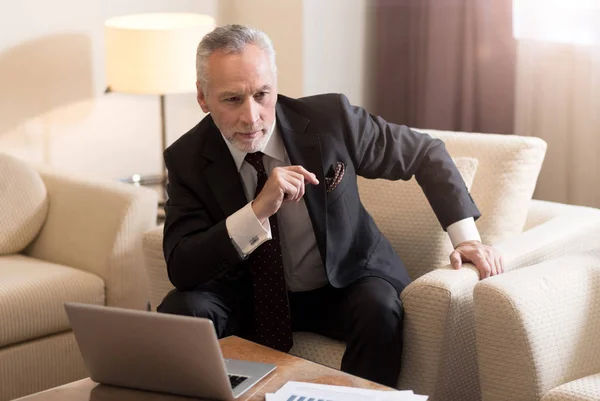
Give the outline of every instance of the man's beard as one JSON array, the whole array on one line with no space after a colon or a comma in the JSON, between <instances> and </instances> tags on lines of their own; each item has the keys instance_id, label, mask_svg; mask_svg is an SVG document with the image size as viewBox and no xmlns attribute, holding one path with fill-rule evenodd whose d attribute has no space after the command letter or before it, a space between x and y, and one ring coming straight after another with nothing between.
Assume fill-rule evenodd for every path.
<instances>
[{"instance_id":1,"label":"man's beard","mask_svg":"<svg viewBox=\"0 0 600 401\"><path fill-rule=\"evenodd\" d=\"M266 145L272 134L273 130L269 130L259 138L251 143L247 143L239 139L235 134L230 137L226 137L229 142L237 149L243 152L248 153L254 153L263 150ZM255 132L259 130L247 130L250 132Z\"/></svg>"}]
</instances>

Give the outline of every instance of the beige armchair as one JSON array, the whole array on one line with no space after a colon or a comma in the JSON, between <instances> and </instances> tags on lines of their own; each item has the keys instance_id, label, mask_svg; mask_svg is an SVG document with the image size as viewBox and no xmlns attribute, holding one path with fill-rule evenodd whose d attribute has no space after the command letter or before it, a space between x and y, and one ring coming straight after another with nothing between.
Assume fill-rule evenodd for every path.
<instances>
[{"instance_id":1,"label":"beige armchair","mask_svg":"<svg viewBox=\"0 0 600 401\"><path fill-rule=\"evenodd\" d=\"M482 394L485 401L502 400L527 401L591 401L600 400L600 342L598 338L600 331L600 250L594 250L556 259L487 280L476 285L474 294L477 346Z\"/></svg>"},{"instance_id":2,"label":"beige armchair","mask_svg":"<svg viewBox=\"0 0 600 401\"><path fill-rule=\"evenodd\" d=\"M142 234L156 224L157 197L154 191L115 182L90 180L41 169L42 186L46 189L48 206L41 230L25 250L19 253L0 255L0 400L7 400L76 380L88 376L63 308L63 302L71 301L145 309L147 300L147 278L143 267ZM5 201L15 194L2 192L0 199ZM29 185L30 181L19 181L18 186Z\"/></svg>"},{"instance_id":3,"label":"beige armchair","mask_svg":"<svg viewBox=\"0 0 600 401\"><path fill-rule=\"evenodd\" d=\"M369 212L406 264L413 281L401 294L405 312L403 356L399 387L430 396L430 400L459 401L479 400L481 396L478 377L473 306L473 290L479 279L477 271L469 265L459 271L451 270L447 259L449 242L445 233L431 229L436 220L434 214L422 212L425 198L414 197L413 182L386 182L378 180L359 180L361 198ZM476 222L485 242L494 244L503 252L507 271L557 257L570 252L600 246L600 210L532 200L532 195L545 152L545 143L537 138L450 132L428 131L443 140L454 158L468 157L477 158L478 165L470 192L484 215ZM149 278L151 304L155 308L172 287L168 280L162 249L162 227L156 227L144 236L144 250ZM292 353L329 366L339 368L345 344L310 333L296 333Z\"/></svg>"}]
</instances>

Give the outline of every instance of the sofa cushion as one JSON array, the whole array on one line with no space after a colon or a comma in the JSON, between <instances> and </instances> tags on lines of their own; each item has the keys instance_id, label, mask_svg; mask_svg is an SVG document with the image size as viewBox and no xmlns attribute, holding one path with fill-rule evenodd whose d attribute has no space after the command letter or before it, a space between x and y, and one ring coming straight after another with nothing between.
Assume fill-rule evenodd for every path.
<instances>
[{"instance_id":1,"label":"sofa cushion","mask_svg":"<svg viewBox=\"0 0 600 401\"><path fill-rule=\"evenodd\" d=\"M447 149L453 157L476 157L479 163L471 194L482 214L476 223L484 243L493 244L521 233L526 222L529 207L546 151L546 143L540 138L511 135L483 134L474 133L470 134L444 131L420 130L444 141Z\"/></svg>"},{"instance_id":2,"label":"sofa cushion","mask_svg":"<svg viewBox=\"0 0 600 401\"><path fill-rule=\"evenodd\" d=\"M67 330L70 328L63 306L64 302L78 302L104 305L104 281L93 274L76 269L35 259L22 255L0 256L0 347Z\"/></svg>"},{"instance_id":3,"label":"sofa cushion","mask_svg":"<svg viewBox=\"0 0 600 401\"><path fill-rule=\"evenodd\" d=\"M600 400L600 373L588 376L564 384L551 390L542 397L540 401L595 401Z\"/></svg>"},{"instance_id":4,"label":"sofa cushion","mask_svg":"<svg viewBox=\"0 0 600 401\"><path fill-rule=\"evenodd\" d=\"M436 268L449 264L449 256L453 249L448 235L441 227L421 188L414 178L408 181L393 181L382 179L366 179L359 176L358 181L361 200L383 234L390 242L404 263L412 280ZM470 189L478 168L478 160L469 156L453 159L466 185Z\"/></svg>"},{"instance_id":5,"label":"sofa cushion","mask_svg":"<svg viewBox=\"0 0 600 401\"><path fill-rule=\"evenodd\" d=\"M2 225L0 232L0 255L17 253L23 250L38 234L46 218L48 207L48 202L46 188L39 174L31 167L22 161L6 154L0 154L0 212L0 221Z\"/></svg>"}]
</instances>

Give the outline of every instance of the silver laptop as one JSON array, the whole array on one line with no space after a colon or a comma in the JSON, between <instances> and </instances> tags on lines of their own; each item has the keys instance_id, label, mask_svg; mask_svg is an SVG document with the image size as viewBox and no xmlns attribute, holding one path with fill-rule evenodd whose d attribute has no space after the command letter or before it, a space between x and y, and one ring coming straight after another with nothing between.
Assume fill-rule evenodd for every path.
<instances>
[{"instance_id":1,"label":"silver laptop","mask_svg":"<svg viewBox=\"0 0 600 401\"><path fill-rule=\"evenodd\" d=\"M144 390L220 400L234 400L275 369L276 365L223 358L212 321L207 319L76 303L65 303L65 308L86 366L92 380L99 383Z\"/></svg>"}]
</instances>

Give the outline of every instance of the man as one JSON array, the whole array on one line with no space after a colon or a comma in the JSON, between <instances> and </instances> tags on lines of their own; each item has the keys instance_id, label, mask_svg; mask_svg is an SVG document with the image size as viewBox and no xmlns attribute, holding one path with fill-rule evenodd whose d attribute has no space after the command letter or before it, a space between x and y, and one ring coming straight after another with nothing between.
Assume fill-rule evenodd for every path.
<instances>
[{"instance_id":1,"label":"man","mask_svg":"<svg viewBox=\"0 0 600 401\"><path fill-rule=\"evenodd\" d=\"M206 317L213 321L219 338L234 333L287 352L292 345L291 331L313 331L347 343L341 370L394 387L399 375L403 311L399 294L410 280L401 261L361 204L355 176L406 180L416 176L443 227L448 230L456 250L449 256L456 269L465 261L474 261L483 278L503 272L500 254L480 242L474 219L480 215L442 142L404 127L390 124L350 104L343 95L321 95L297 100L278 95L275 53L268 37L258 30L236 25L217 28L202 39L197 52L197 99L203 111L210 114L167 149L164 155L169 177L163 247L170 279L176 289L169 293L158 308L160 312Z\"/></svg>"}]
</instances>

